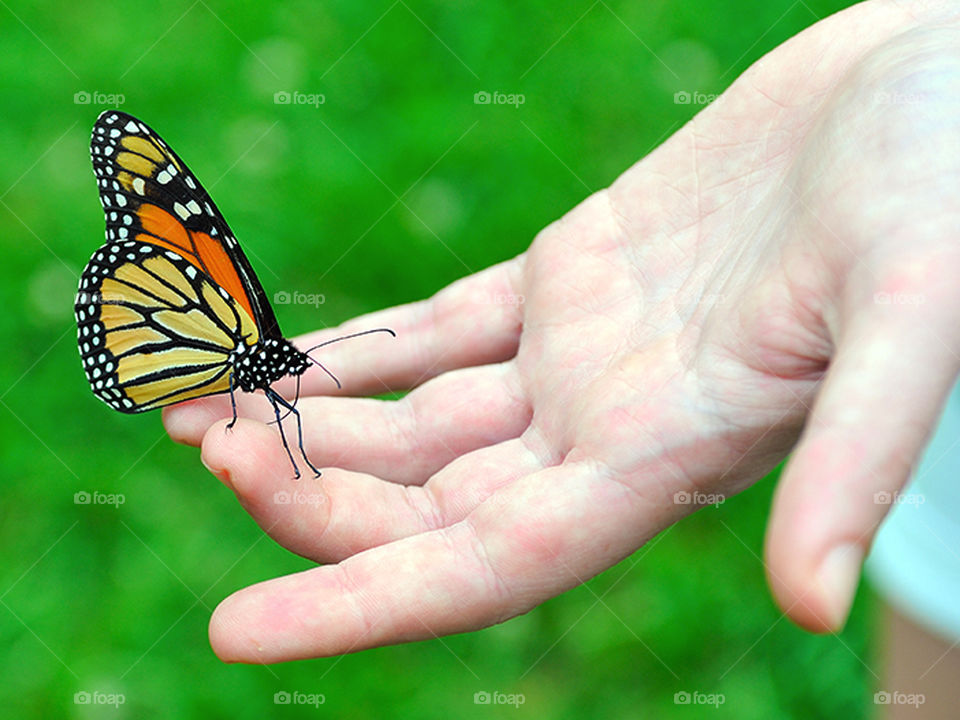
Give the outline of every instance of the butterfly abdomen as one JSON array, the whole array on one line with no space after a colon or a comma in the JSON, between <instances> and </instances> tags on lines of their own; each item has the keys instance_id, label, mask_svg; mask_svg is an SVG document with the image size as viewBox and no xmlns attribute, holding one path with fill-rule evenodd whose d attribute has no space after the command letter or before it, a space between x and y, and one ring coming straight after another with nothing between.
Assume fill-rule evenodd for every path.
<instances>
[{"instance_id":1,"label":"butterfly abdomen","mask_svg":"<svg viewBox=\"0 0 960 720\"><path fill-rule=\"evenodd\" d=\"M309 367L309 361L306 355L298 350L290 343L284 339L267 338L253 345L240 344L231 355L231 364L233 368L235 385L248 393L258 389L265 389L285 375L301 375Z\"/></svg>"}]
</instances>

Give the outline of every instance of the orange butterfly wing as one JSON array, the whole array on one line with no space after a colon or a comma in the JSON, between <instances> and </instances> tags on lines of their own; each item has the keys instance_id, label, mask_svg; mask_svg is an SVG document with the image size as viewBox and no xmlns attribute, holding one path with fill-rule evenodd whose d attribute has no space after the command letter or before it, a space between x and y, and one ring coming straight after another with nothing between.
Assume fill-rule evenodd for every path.
<instances>
[{"instance_id":1,"label":"orange butterfly wing","mask_svg":"<svg viewBox=\"0 0 960 720\"><path fill-rule=\"evenodd\" d=\"M144 123L125 113L111 110L101 114L94 127L91 144L91 155L100 190L100 196L107 219L107 240L134 239L171 250L190 262L239 303L256 323L261 337L282 338L274 314L260 283L224 219L207 193L186 166L158 135Z\"/></svg>"}]
</instances>

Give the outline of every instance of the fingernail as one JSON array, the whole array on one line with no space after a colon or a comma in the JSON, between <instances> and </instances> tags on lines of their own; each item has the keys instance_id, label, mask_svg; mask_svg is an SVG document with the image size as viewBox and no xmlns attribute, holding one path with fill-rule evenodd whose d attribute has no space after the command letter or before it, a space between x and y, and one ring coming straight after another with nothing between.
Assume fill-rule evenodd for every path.
<instances>
[{"instance_id":1,"label":"fingernail","mask_svg":"<svg viewBox=\"0 0 960 720\"><path fill-rule=\"evenodd\" d=\"M859 544L842 544L832 549L825 557L820 566L816 577L824 595L826 618L831 628L835 631L841 630L846 622L858 584L864 556L864 549Z\"/></svg>"},{"instance_id":2,"label":"fingernail","mask_svg":"<svg viewBox=\"0 0 960 720\"><path fill-rule=\"evenodd\" d=\"M232 484L228 470L224 469L215 469L209 465L201 454L201 461L205 468L232 491L234 491L234 488Z\"/></svg>"}]
</instances>

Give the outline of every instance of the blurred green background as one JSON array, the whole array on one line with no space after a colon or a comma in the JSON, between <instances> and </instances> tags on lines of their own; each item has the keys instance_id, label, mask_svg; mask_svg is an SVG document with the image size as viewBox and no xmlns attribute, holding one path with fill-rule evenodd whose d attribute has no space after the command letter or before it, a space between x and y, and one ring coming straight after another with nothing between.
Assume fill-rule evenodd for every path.
<instances>
[{"instance_id":1,"label":"blurred green background","mask_svg":"<svg viewBox=\"0 0 960 720\"><path fill-rule=\"evenodd\" d=\"M0 706L9 717L387 717L700 717L707 709L674 704L676 692L724 693L726 703L708 715L719 719L865 717L873 685L872 603L862 595L842 635L814 638L784 620L768 595L760 555L774 479L688 519L595 580L499 627L447 639L266 668L222 665L211 652L206 635L210 611L227 594L253 582L310 567L269 540L200 464L197 451L170 443L156 413L129 417L111 411L89 393L78 359L71 305L78 274L103 237L103 221L88 157L89 128L112 95L123 94L122 108L146 120L172 144L210 191L244 245L270 296L278 288L325 294L326 304L276 307L287 336L430 294L456 279L524 251L537 231L611 180L695 115L698 106L673 102L678 90L719 93L752 62L797 32L849 3L822 0L594 2L446 3L417 1L248 3L199 0L159 5L131 0L125 3L9 3L0 8L0 241L4 255L0 268L0 446L4 479L0 529ZM123 693L125 704L118 708L75 704L75 692ZM523 693L520 708L474 705L475 692ZM281 691L324 694L321 707L275 705L274 694ZM474 104L479 91L524 94L521 107ZM79 491L124 494L123 506L74 504ZM277 91L325 95L322 106L274 104Z\"/></svg>"}]
</instances>

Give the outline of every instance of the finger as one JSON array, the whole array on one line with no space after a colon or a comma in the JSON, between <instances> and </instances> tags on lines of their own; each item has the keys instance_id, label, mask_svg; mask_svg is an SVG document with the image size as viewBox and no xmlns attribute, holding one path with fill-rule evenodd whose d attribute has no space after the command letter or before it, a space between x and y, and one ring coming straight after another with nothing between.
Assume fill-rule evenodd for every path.
<instances>
[{"instance_id":1,"label":"finger","mask_svg":"<svg viewBox=\"0 0 960 720\"><path fill-rule=\"evenodd\" d=\"M244 508L267 533L287 549L321 563L346 557L379 542L432 529L437 516L428 496L421 487L407 487L383 481L365 474L327 468L319 478L305 473L299 481L292 481L289 460L275 432L261 423L240 419L232 431L224 433L221 424L213 427L203 445L202 456L204 464L233 491Z\"/></svg>"},{"instance_id":2,"label":"finger","mask_svg":"<svg viewBox=\"0 0 960 720\"><path fill-rule=\"evenodd\" d=\"M769 528L766 548L769 582L780 605L801 627L820 632L840 629L846 619L859 576L862 561L878 526L890 507L887 499L902 488L924 447L957 374L960 361L954 353L958 340L948 332L938 332L923 323L926 316L903 308L886 308L891 317L867 319L846 335L831 366L799 444L780 481Z\"/></svg>"},{"instance_id":3,"label":"finger","mask_svg":"<svg viewBox=\"0 0 960 720\"><path fill-rule=\"evenodd\" d=\"M413 388L450 369L503 362L515 356L521 327L523 298L518 292L522 260L521 256L451 284L430 299L355 318L341 326L303 336L295 342L301 350L352 333L387 326L397 333L396 339L378 333L346 340L317 350L312 356L337 375L345 390L340 394L333 380L319 367L313 366L300 378L302 395L376 394ZM233 417L229 394L220 394L163 408L164 422L174 441L197 446L207 428L219 419ZM236 392L238 411L245 416L266 418L272 411L262 395ZM286 377L274 384L275 389L289 399L295 398L296 378Z\"/></svg>"},{"instance_id":4,"label":"finger","mask_svg":"<svg viewBox=\"0 0 960 720\"><path fill-rule=\"evenodd\" d=\"M467 454L437 475L427 487L408 487L384 481L367 474L325 467L320 478L304 476L297 483L290 479L289 461L277 438L262 424L240 420L231 433L223 433L220 426L214 427L203 447L203 462L234 491L240 502L258 524L280 544L294 552L319 562L339 561L358 552L416 534L455 524L507 482L541 467L536 457L519 438ZM287 472L272 472L265 468L279 468Z\"/></svg>"},{"instance_id":5,"label":"finger","mask_svg":"<svg viewBox=\"0 0 960 720\"><path fill-rule=\"evenodd\" d=\"M295 343L303 350L338 337L379 327L389 328L397 334L395 339L377 334L341 341L310 353L341 380L344 394L363 395L410 389L433 377L451 369L504 362L516 355L522 321L523 296L519 294L523 255L452 283L429 299L376 312L353 319L340 326L301 336ZM303 393L308 394L338 394L329 377L320 368L312 367L303 377ZM292 382L287 378L284 390L292 389Z\"/></svg>"},{"instance_id":6,"label":"finger","mask_svg":"<svg viewBox=\"0 0 960 720\"><path fill-rule=\"evenodd\" d=\"M450 372L434 379L398 401L319 397L302 399L298 406L304 429L305 448L313 464L372 474L384 479L405 484L421 484L432 474L460 455L520 435L530 422L531 410L520 389L513 363ZM184 408L164 414L167 431L178 441L193 445L199 444L215 420L231 417L230 407L221 408L222 417L216 418L208 404L202 408ZM276 419L268 400L261 397L238 398L238 411L242 417L251 417L265 423ZM284 421L289 437L295 437L295 417ZM213 441L224 437L221 432L213 435Z\"/></svg>"},{"instance_id":7,"label":"finger","mask_svg":"<svg viewBox=\"0 0 960 720\"><path fill-rule=\"evenodd\" d=\"M450 527L413 536L354 555L343 562L264 582L237 592L219 604L211 620L210 635L214 650L223 660L261 663L340 654L389 643L418 640L488 626L527 611L543 600L580 583L624 557L656 531L656 508L642 501L623 484L604 480L589 463L573 463L549 468L503 488L502 502L483 504L465 520Z\"/></svg>"},{"instance_id":8,"label":"finger","mask_svg":"<svg viewBox=\"0 0 960 720\"><path fill-rule=\"evenodd\" d=\"M224 394L176 404L162 408L162 420L166 431L173 441L195 447L199 446L210 427L221 420L230 420L234 416L230 396ZM256 419L265 424L275 419L272 407L266 397L261 393L252 393L236 392L235 397L238 418Z\"/></svg>"}]
</instances>

